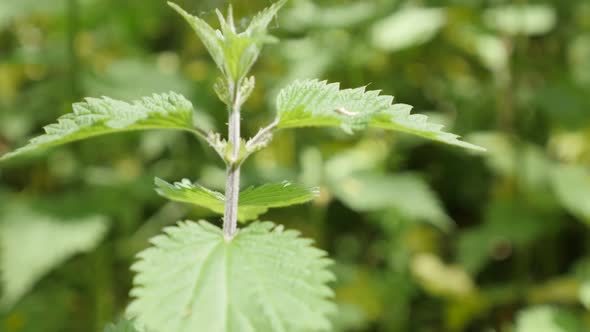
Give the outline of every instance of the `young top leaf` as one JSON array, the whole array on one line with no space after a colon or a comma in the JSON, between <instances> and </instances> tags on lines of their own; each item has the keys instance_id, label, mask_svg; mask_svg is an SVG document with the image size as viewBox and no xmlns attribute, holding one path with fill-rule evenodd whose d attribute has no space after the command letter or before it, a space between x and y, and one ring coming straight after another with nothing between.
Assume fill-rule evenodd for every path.
<instances>
[{"instance_id":1,"label":"young top leaf","mask_svg":"<svg viewBox=\"0 0 590 332\"><path fill-rule=\"evenodd\" d=\"M179 6L171 2L167 3L182 16L191 26L203 43L212 57L214 61L225 77L234 82L238 82L245 77L251 67L257 59L263 44L275 40L267 34L267 28L270 23L279 10L286 2L286 0L281 0L257 14L252 20L247 28L241 32L237 32L234 23L233 15L230 7L227 19L219 11L217 12L220 23L220 30L215 30L203 20L195 16L189 14Z\"/></svg>"},{"instance_id":2,"label":"young top leaf","mask_svg":"<svg viewBox=\"0 0 590 332\"><path fill-rule=\"evenodd\" d=\"M442 131L442 125L428 123L426 115L416 114L410 114L411 106L403 104L393 104L393 97L380 95L378 91L366 91L364 87L353 89L340 89L338 83L329 83L325 81L311 80L295 82L281 91L277 99L277 128L311 127L316 126L340 126L343 130L350 132L368 127L374 127L410 133L430 139L453 145L476 150L484 150L484 148L458 140L459 136Z\"/></svg>"},{"instance_id":3,"label":"young top leaf","mask_svg":"<svg viewBox=\"0 0 590 332\"><path fill-rule=\"evenodd\" d=\"M315 198L318 193L316 188L308 188L297 184L293 184L285 181L281 183L268 184L258 187L250 187L246 189L239 194L238 218L241 222L255 219L260 215L267 212L269 208L284 207L292 205L305 203ZM188 203L204 207L220 214L224 213L225 198L223 194L193 183L187 179L171 184L156 177L155 183L159 194L171 200Z\"/></svg>"},{"instance_id":4,"label":"young top leaf","mask_svg":"<svg viewBox=\"0 0 590 332\"><path fill-rule=\"evenodd\" d=\"M219 332L247 332L264 331L287 332L308 332L329 330L330 325L325 316L335 309L328 299L333 293L325 284L333 279L333 274L327 268L332 262L325 257L325 252L310 246L311 241L301 238L296 231L286 231L270 222L256 222L241 230L230 240L226 240L221 229L204 221L197 223L188 221L165 229L166 235L157 236L151 241L154 245L138 255L139 261L131 267L137 273L131 294L135 298L128 308L128 312L140 326L153 331L191 332L196 331Z\"/></svg>"},{"instance_id":5,"label":"young top leaf","mask_svg":"<svg viewBox=\"0 0 590 332\"><path fill-rule=\"evenodd\" d=\"M91 137L112 133L150 129L176 129L194 131L193 122L193 105L181 95L171 92L163 94L156 94L131 103L116 100L106 97L101 99L87 98L85 102L73 104L73 112L60 117L57 123L49 125L44 128L46 133L31 140L29 144L12 152L0 157L0 161L14 157L30 151L47 148Z\"/></svg>"}]
</instances>

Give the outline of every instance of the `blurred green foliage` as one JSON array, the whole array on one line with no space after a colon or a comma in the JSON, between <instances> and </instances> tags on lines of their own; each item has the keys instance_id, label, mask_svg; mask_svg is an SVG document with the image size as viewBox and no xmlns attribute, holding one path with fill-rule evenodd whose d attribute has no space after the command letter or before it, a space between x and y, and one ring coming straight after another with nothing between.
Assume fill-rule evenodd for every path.
<instances>
[{"instance_id":1,"label":"blurred green foliage","mask_svg":"<svg viewBox=\"0 0 590 332\"><path fill-rule=\"evenodd\" d=\"M262 217L302 230L336 259L334 286L340 312L334 318L335 331L432 331L565 332L590 330L590 59L590 3L585 0L558 1L372 0L290 0L271 29L282 41L266 48L256 66L257 86L243 113L245 136L251 136L270 119L274 98L263 98L297 78L317 78L341 82L344 88L369 84L433 117L490 151L484 156L466 155L455 149L406 136L371 130L359 137L332 130L309 129L279 134L269 148L254 157L243 169L245 186L287 179L320 187L320 196L307 206L271 210ZM155 175L170 182L186 177L223 192L224 170L211 151L183 133L153 132L101 137L52 150L46 158L16 160L0 168L0 265L2 285L0 332L103 331L106 323L119 317L128 300L133 258L161 228L182 218L220 220L208 210L165 201L152 190ZM209 116L199 122L224 131L225 110L211 87L217 75L215 65L193 33L161 0L62 0L58 1L0 0L0 154L15 149L85 96L129 99L171 91L182 93ZM227 6L226 0L184 0L179 5L209 21L214 19L214 8ZM233 1L238 18L250 16L269 4L269 0Z\"/></svg>"}]
</instances>

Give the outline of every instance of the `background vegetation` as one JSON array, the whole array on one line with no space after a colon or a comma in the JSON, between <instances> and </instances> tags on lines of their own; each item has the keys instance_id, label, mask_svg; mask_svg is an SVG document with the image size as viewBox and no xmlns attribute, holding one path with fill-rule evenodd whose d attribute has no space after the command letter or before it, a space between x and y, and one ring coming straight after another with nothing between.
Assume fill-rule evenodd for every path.
<instances>
[{"instance_id":1,"label":"background vegetation","mask_svg":"<svg viewBox=\"0 0 590 332\"><path fill-rule=\"evenodd\" d=\"M268 212L264 217L301 230L336 260L336 297L340 311L334 319L335 331L428 331L569 332L590 330L590 3L585 0L557 1L409 0L335 1L291 0L271 29L282 42L266 48L255 70L258 85L243 114L245 136L251 136L273 116L272 94L295 78L322 78L353 88L367 83L432 116L490 151L485 155L469 155L458 149L376 130L354 137L337 130L314 129L281 132L269 148L244 165L244 185L287 179L321 186L321 195L313 204ZM132 274L128 269L136 254L164 226L184 218L218 220L207 211L165 201L152 190L155 175L171 182L186 177L223 191L224 170L211 151L183 133L151 132L103 137L54 149L44 157L18 160L0 168L0 265L2 285L0 330L10 332L101 331L105 324L119 316L127 303ZM129 100L153 93L176 91L190 98L196 107L207 111L206 123L225 132L225 110L211 89L218 72L199 41L183 21L160 0L1 0L0 5L0 154L18 147L85 96L106 96ZM227 0L187 0L178 2L186 9L213 21L215 8L227 6ZM269 0L232 1L238 17L247 17L269 4Z\"/></svg>"}]
</instances>

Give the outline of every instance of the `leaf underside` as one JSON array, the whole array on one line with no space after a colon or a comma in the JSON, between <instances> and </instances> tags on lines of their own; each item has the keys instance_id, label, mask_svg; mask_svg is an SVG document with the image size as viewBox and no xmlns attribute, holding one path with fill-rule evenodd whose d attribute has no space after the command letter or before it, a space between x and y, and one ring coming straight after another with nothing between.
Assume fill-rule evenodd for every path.
<instances>
[{"instance_id":1,"label":"leaf underside","mask_svg":"<svg viewBox=\"0 0 590 332\"><path fill-rule=\"evenodd\" d=\"M267 212L269 208L286 207L292 205L305 203L317 197L318 193L317 188L310 188L285 181L280 183L266 184L259 187L250 187L239 193L238 220L243 221L254 220L260 215ZM193 183L187 179L171 184L161 179L156 178L155 183L157 187L156 191L162 196L172 200L196 205L207 208L219 214L223 214L224 210L225 198L223 194Z\"/></svg>"},{"instance_id":2,"label":"leaf underside","mask_svg":"<svg viewBox=\"0 0 590 332\"><path fill-rule=\"evenodd\" d=\"M219 332L252 332L256 331L299 332L324 331L331 327L326 316L335 309L329 299L333 291L325 284L333 280L334 276L327 268L331 263L324 251L312 247L310 240L300 238L297 231L286 230L269 222L256 222L243 229L231 240L226 240L221 229L204 221L198 223L187 221L165 229L165 234L151 239L154 246L140 253L139 260L131 267L137 273L131 295L135 298L128 308L128 315L135 319L139 327L155 331L191 332L196 331Z\"/></svg>"},{"instance_id":3,"label":"leaf underside","mask_svg":"<svg viewBox=\"0 0 590 332\"><path fill-rule=\"evenodd\" d=\"M193 130L193 105L181 95L171 92L162 94L155 94L150 97L145 97L137 101L129 103L105 97L100 99L94 98L87 98L85 102L75 103L73 107L73 113L66 114L59 118L57 123L44 127L45 134L32 139L29 144L1 157L0 160L5 160L22 154L92 137L112 133L151 129L170 129Z\"/></svg>"},{"instance_id":4,"label":"leaf underside","mask_svg":"<svg viewBox=\"0 0 590 332\"><path fill-rule=\"evenodd\" d=\"M372 127L409 133L433 140L469 149L483 151L484 148L460 140L458 135L453 134L442 131L443 126L427 122L427 116L420 114L410 114L412 106L404 104L393 104L393 96L379 95L380 91L366 91L364 87L341 90L338 83L327 83L326 81L310 80L295 82L281 91L277 97L278 128L337 126L348 132L364 129L368 127Z\"/></svg>"}]
</instances>

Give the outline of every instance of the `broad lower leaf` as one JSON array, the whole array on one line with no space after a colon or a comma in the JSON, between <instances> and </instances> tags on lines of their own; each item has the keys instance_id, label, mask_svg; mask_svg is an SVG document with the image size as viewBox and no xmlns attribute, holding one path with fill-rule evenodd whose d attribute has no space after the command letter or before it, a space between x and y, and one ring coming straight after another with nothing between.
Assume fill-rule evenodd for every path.
<instances>
[{"instance_id":1,"label":"broad lower leaf","mask_svg":"<svg viewBox=\"0 0 590 332\"><path fill-rule=\"evenodd\" d=\"M549 306L538 306L525 309L518 314L515 330L515 332L581 332L586 331L583 324L575 315L568 311Z\"/></svg>"},{"instance_id":2,"label":"broad lower leaf","mask_svg":"<svg viewBox=\"0 0 590 332\"><path fill-rule=\"evenodd\" d=\"M317 188L310 188L285 181L281 183L268 184L258 187L250 187L241 192L239 197L238 218L241 222L255 219L260 215L268 211L269 208L285 207L292 205L305 203L313 199L317 196L318 192ZM225 198L223 194L193 183L187 179L171 184L163 180L156 178L155 183L159 194L171 200L188 203L204 207L220 214L224 213Z\"/></svg>"},{"instance_id":3,"label":"broad lower leaf","mask_svg":"<svg viewBox=\"0 0 590 332\"><path fill-rule=\"evenodd\" d=\"M247 28L241 32L237 32L233 22L234 22L233 14L230 8L227 18L223 17L221 13L217 12L220 23L220 30L214 29L203 20L195 16L191 15L174 3L169 2L169 5L179 13L191 26L203 43L209 52L218 67L225 76L236 82L244 78L251 67L257 59L263 44L275 40L267 34L267 27L279 10L286 2L286 0L281 0L260 12L253 18Z\"/></svg>"},{"instance_id":4,"label":"broad lower leaf","mask_svg":"<svg viewBox=\"0 0 590 332\"><path fill-rule=\"evenodd\" d=\"M27 145L1 157L0 160L5 160L27 152L46 148L105 134L148 129L168 129L193 130L193 105L182 96L171 92L143 98L137 101L129 103L104 97L100 99L92 98L87 98L85 102L73 104L73 112L60 117L57 123L46 126L44 135L34 138Z\"/></svg>"},{"instance_id":5,"label":"broad lower leaf","mask_svg":"<svg viewBox=\"0 0 590 332\"><path fill-rule=\"evenodd\" d=\"M131 268L137 272L131 294L135 298L128 308L128 314L135 319L139 326L154 331L191 332L196 331L219 332L253 332L257 331L298 332L327 331L330 326L326 316L333 311L333 304L328 300L333 294L326 284L333 280L333 274L326 268L331 264L324 251L312 247L309 240L300 238L298 232L285 229L270 222L256 222L240 230L232 240L226 240L221 229L204 221L197 223L187 221L165 229L165 234L151 239L154 246L140 253L138 262Z\"/></svg>"},{"instance_id":6,"label":"broad lower leaf","mask_svg":"<svg viewBox=\"0 0 590 332\"><path fill-rule=\"evenodd\" d=\"M410 114L412 106L404 104L393 104L393 96L379 95L379 91L366 91L364 87L352 89L340 89L338 83L328 83L324 81L312 80L297 81L280 92L277 99L278 123L278 128L315 127L324 126L338 126L348 132L369 127L374 127L410 133L440 142L476 150L484 150L483 148L459 140L459 136L442 131L442 125L428 123L426 115L416 114Z\"/></svg>"},{"instance_id":7,"label":"broad lower leaf","mask_svg":"<svg viewBox=\"0 0 590 332\"><path fill-rule=\"evenodd\" d=\"M571 213L586 223L590 225L590 172L585 168L581 166L559 166L554 169L551 176L553 187L562 205Z\"/></svg>"},{"instance_id":8,"label":"broad lower leaf","mask_svg":"<svg viewBox=\"0 0 590 332\"><path fill-rule=\"evenodd\" d=\"M133 322L128 320L122 320L115 324L109 324L109 325L105 327L104 332L139 332L135 327Z\"/></svg>"},{"instance_id":9,"label":"broad lower leaf","mask_svg":"<svg viewBox=\"0 0 590 332\"><path fill-rule=\"evenodd\" d=\"M3 289L2 306L11 306L30 290L37 281L47 273L75 254L89 251L95 247L103 237L106 232L108 224L106 219L98 216L72 221L65 221L52 216L43 215L24 207L12 208L2 214L0 222L0 270Z\"/></svg>"}]
</instances>

